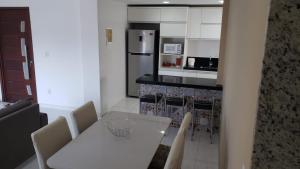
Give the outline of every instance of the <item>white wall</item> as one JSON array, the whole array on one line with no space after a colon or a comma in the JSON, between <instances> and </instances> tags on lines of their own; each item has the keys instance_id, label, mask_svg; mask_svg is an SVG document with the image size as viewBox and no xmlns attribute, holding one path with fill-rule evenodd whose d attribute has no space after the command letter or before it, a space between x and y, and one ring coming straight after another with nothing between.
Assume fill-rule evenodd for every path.
<instances>
[{"instance_id":1,"label":"white wall","mask_svg":"<svg viewBox=\"0 0 300 169\"><path fill-rule=\"evenodd\" d=\"M9 6L29 6L30 10L35 65L38 101L42 107L62 109L65 110L71 110L79 106L88 100L94 100L97 111L100 112L100 77L98 27L97 0L50 0L6 0L0 2L0 6L6 7Z\"/></svg>"},{"instance_id":2,"label":"white wall","mask_svg":"<svg viewBox=\"0 0 300 169\"><path fill-rule=\"evenodd\" d=\"M41 105L45 104L50 105L68 107L72 108L82 104L84 100L83 83L83 67L81 57L80 6L79 0L63 0L65 1L55 0L50 1L44 0L30 0L30 11L33 39L34 53L36 72L37 90L38 100Z\"/></svg>"},{"instance_id":3,"label":"white wall","mask_svg":"<svg viewBox=\"0 0 300 169\"><path fill-rule=\"evenodd\" d=\"M85 102L93 99L97 112L99 113L101 112L100 89L100 69L99 46L98 22L98 0L80 0L80 4L81 34L81 51L83 67L83 71L84 77L83 75L84 89L84 98Z\"/></svg>"},{"instance_id":4,"label":"white wall","mask_svg":"<svg viewBox=\"0 0 300 169\"><path fill-rule=\"evenodd\" d=\"M264 55L265 44L267 24L270 2L270 0L230 0L227 33L227 38L225 44L225 53L224 86L222 122L221 143L220 155L221 165L220 169L242 169L243 164L246 169L250 169L251 165L251 159L253 147L254 132L257 110L258 94L261 77L262 63Z\"/></svg>"},{"instance_id":5,"label":"white wall","mask_svg":"<svg viewBox=\"0 0 300 169\"><path fill-rule=\"evenodd\" d=\"M126 92L126 86L125 57L125 33L127 22L127 7L125 3L117 1L111 0L98 0L99 18L99 26L100 48L100 55L101 89L101 96L102 110L103 112L111 110L109 109L122 99L125 98ZM112 28L113 36L113 43L106 46L105 33L105 28Z\"/></svg>"},{"instance_id":6,"label":"white wall","mask_svg":"<svg viewBox=\"0 0 300 169\"><path fill-rule=\"evenodd\" d=\"M25 0L1 0L0 3L0 7L25 7L29 6L29 1Z\"/></svg>"}]
</instances>

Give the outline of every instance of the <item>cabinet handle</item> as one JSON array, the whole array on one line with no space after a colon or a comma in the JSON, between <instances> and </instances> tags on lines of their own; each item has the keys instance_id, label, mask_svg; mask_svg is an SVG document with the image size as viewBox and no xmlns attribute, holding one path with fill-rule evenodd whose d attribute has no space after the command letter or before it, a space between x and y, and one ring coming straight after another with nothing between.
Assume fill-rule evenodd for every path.
<instances>
[{"instance_id":1,"label":"cabinet handle","mask_svg":"<svg viewBox=\"0 0 300 169\"><path fill-rule=\"evenodd\" d=\"M27 93L29 96L32 96L32 92L31 87L30 85L26 85Z\"/></svg>"},{"instance_id":2,"label":"cabinet handle","mask_svg":"<svg viewBox=\"0 0 300 169\"><path fill-rule=\"evenodd\" d=\"M25 38L21 38L21 52L23 57L25 57L25 62L22 63L23 68L24 78L25 80L29 80L30 76L29 75L28 58L27 53L27 48L25 40Z\"/></svg>"},{"instance_id":3,"label":"cabinet handle","mask_svg":"<svg viewBox=\"0 0 300 169\"><path fill-rule=\"evenodd\" d=\"M25 32L25 21L21 21L20 24L20 32L23 33Z\"/></svg>"}]
</instances>

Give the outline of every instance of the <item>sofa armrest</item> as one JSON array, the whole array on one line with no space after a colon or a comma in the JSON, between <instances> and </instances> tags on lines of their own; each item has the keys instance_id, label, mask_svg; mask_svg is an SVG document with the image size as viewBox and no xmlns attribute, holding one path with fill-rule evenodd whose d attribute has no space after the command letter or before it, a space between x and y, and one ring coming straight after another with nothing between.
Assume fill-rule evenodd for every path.
<instances>
[{"instance_id":1,"label":"sofa armrest","mask_svg":"<svg viewBox=\"0 0 300 169\"><path fill-rule=\"evenodd\" d=\"M39 129L40 127L40 121L39 104L34 104L29 106L28 106L7 115L1 118L0 119L0 150L1 148L0 155L1 162L0 164L0 168L3 169L15 168L16 167L29 158L34 154L34 150L33 145L31 139L31 133Z\"/></svg>"}]
</instances>

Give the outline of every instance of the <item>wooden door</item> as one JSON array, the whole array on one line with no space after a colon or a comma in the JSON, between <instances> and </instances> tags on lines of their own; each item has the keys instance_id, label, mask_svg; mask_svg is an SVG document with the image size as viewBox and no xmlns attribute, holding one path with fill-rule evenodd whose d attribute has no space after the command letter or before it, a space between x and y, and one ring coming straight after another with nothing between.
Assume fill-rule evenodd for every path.
<instances>
[{"instance_id":1,"label":"wooden door","mask_svg":"<svg viewBox=\"0 0 300 169\"><path fill-rule=\"evenodd\" d=\"M9 102L14 102L21 99L27 98L31 98L35 103L37 100L34 65L31 32L29 12L29 8L0 8L0 59L1 81L3 100Z\"/></svg>"}]
</instances>

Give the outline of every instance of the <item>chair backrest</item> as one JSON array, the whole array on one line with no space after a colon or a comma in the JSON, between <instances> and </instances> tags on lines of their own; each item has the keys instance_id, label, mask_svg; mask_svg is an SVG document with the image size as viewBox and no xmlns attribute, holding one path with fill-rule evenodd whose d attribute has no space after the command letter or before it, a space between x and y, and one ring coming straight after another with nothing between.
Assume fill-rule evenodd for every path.
<instances>
[{"instance_id":1,"label":"chair backrest","mask_svg":"<svg viewBox=\"0 0 300 169\"><path fill-rule=\"evenodd\" d=\"M40 169L50 169L47 165L47 160L60 149L72 140L71 134L66 120L64 117L59 117L58 119L46 126L38 130L31 134L32 139L34 148L36 153Z\"/></svg>"},{"instance_id":2,"label":"chair backrest","mask_svg":"<svg viewBox=\"0 0 300 169\"><path fill-rule=\"evenodd\" d=\"M185 136L185 131L179 130L175 138L173 143L172 144L167 160L165 164L164 169L181 169L181 166L184 152Z\"/></svg>"},{"instance_id":3,"label":"chair backrest","mask_svg":"<svg viewBox=\"0 0 300 169\"><path fill-rule=\"evenodd\" d=\"M82 132L89 127L98 120L97 118L97 114L95 108L95 107L92 101L91 101L87 103L75 110L71 113L75 122L75 123L77 126L78 132L80 133Z\"/></svg>"},{"instance_id":4,"label":"chair backrest","mask_svg":"<svg viewBox=\"0 0 300 169\"><path fill-rule=\"evenodd\" d=\"M187 112L184 117L183 121L182 122L179 130L182 130L183 132L183 130L187 132L188 129L192 119L192 115L191 112Z\"/></svg>"},{"instance_id":5,"label":"chair backrest","mask_svg":"<svg viewBox=\"0 0 300 169\"><path fill-rule=\"evenodd\" d=\"M184 118L176 136L173 143L172 144L170 152L165 165L164 169L181 169L181 166L184 153L184 149L186 133L187 133L189 125L192 119L192 114L189 112L187 112Z\"/></svg>"}]
</instances>

